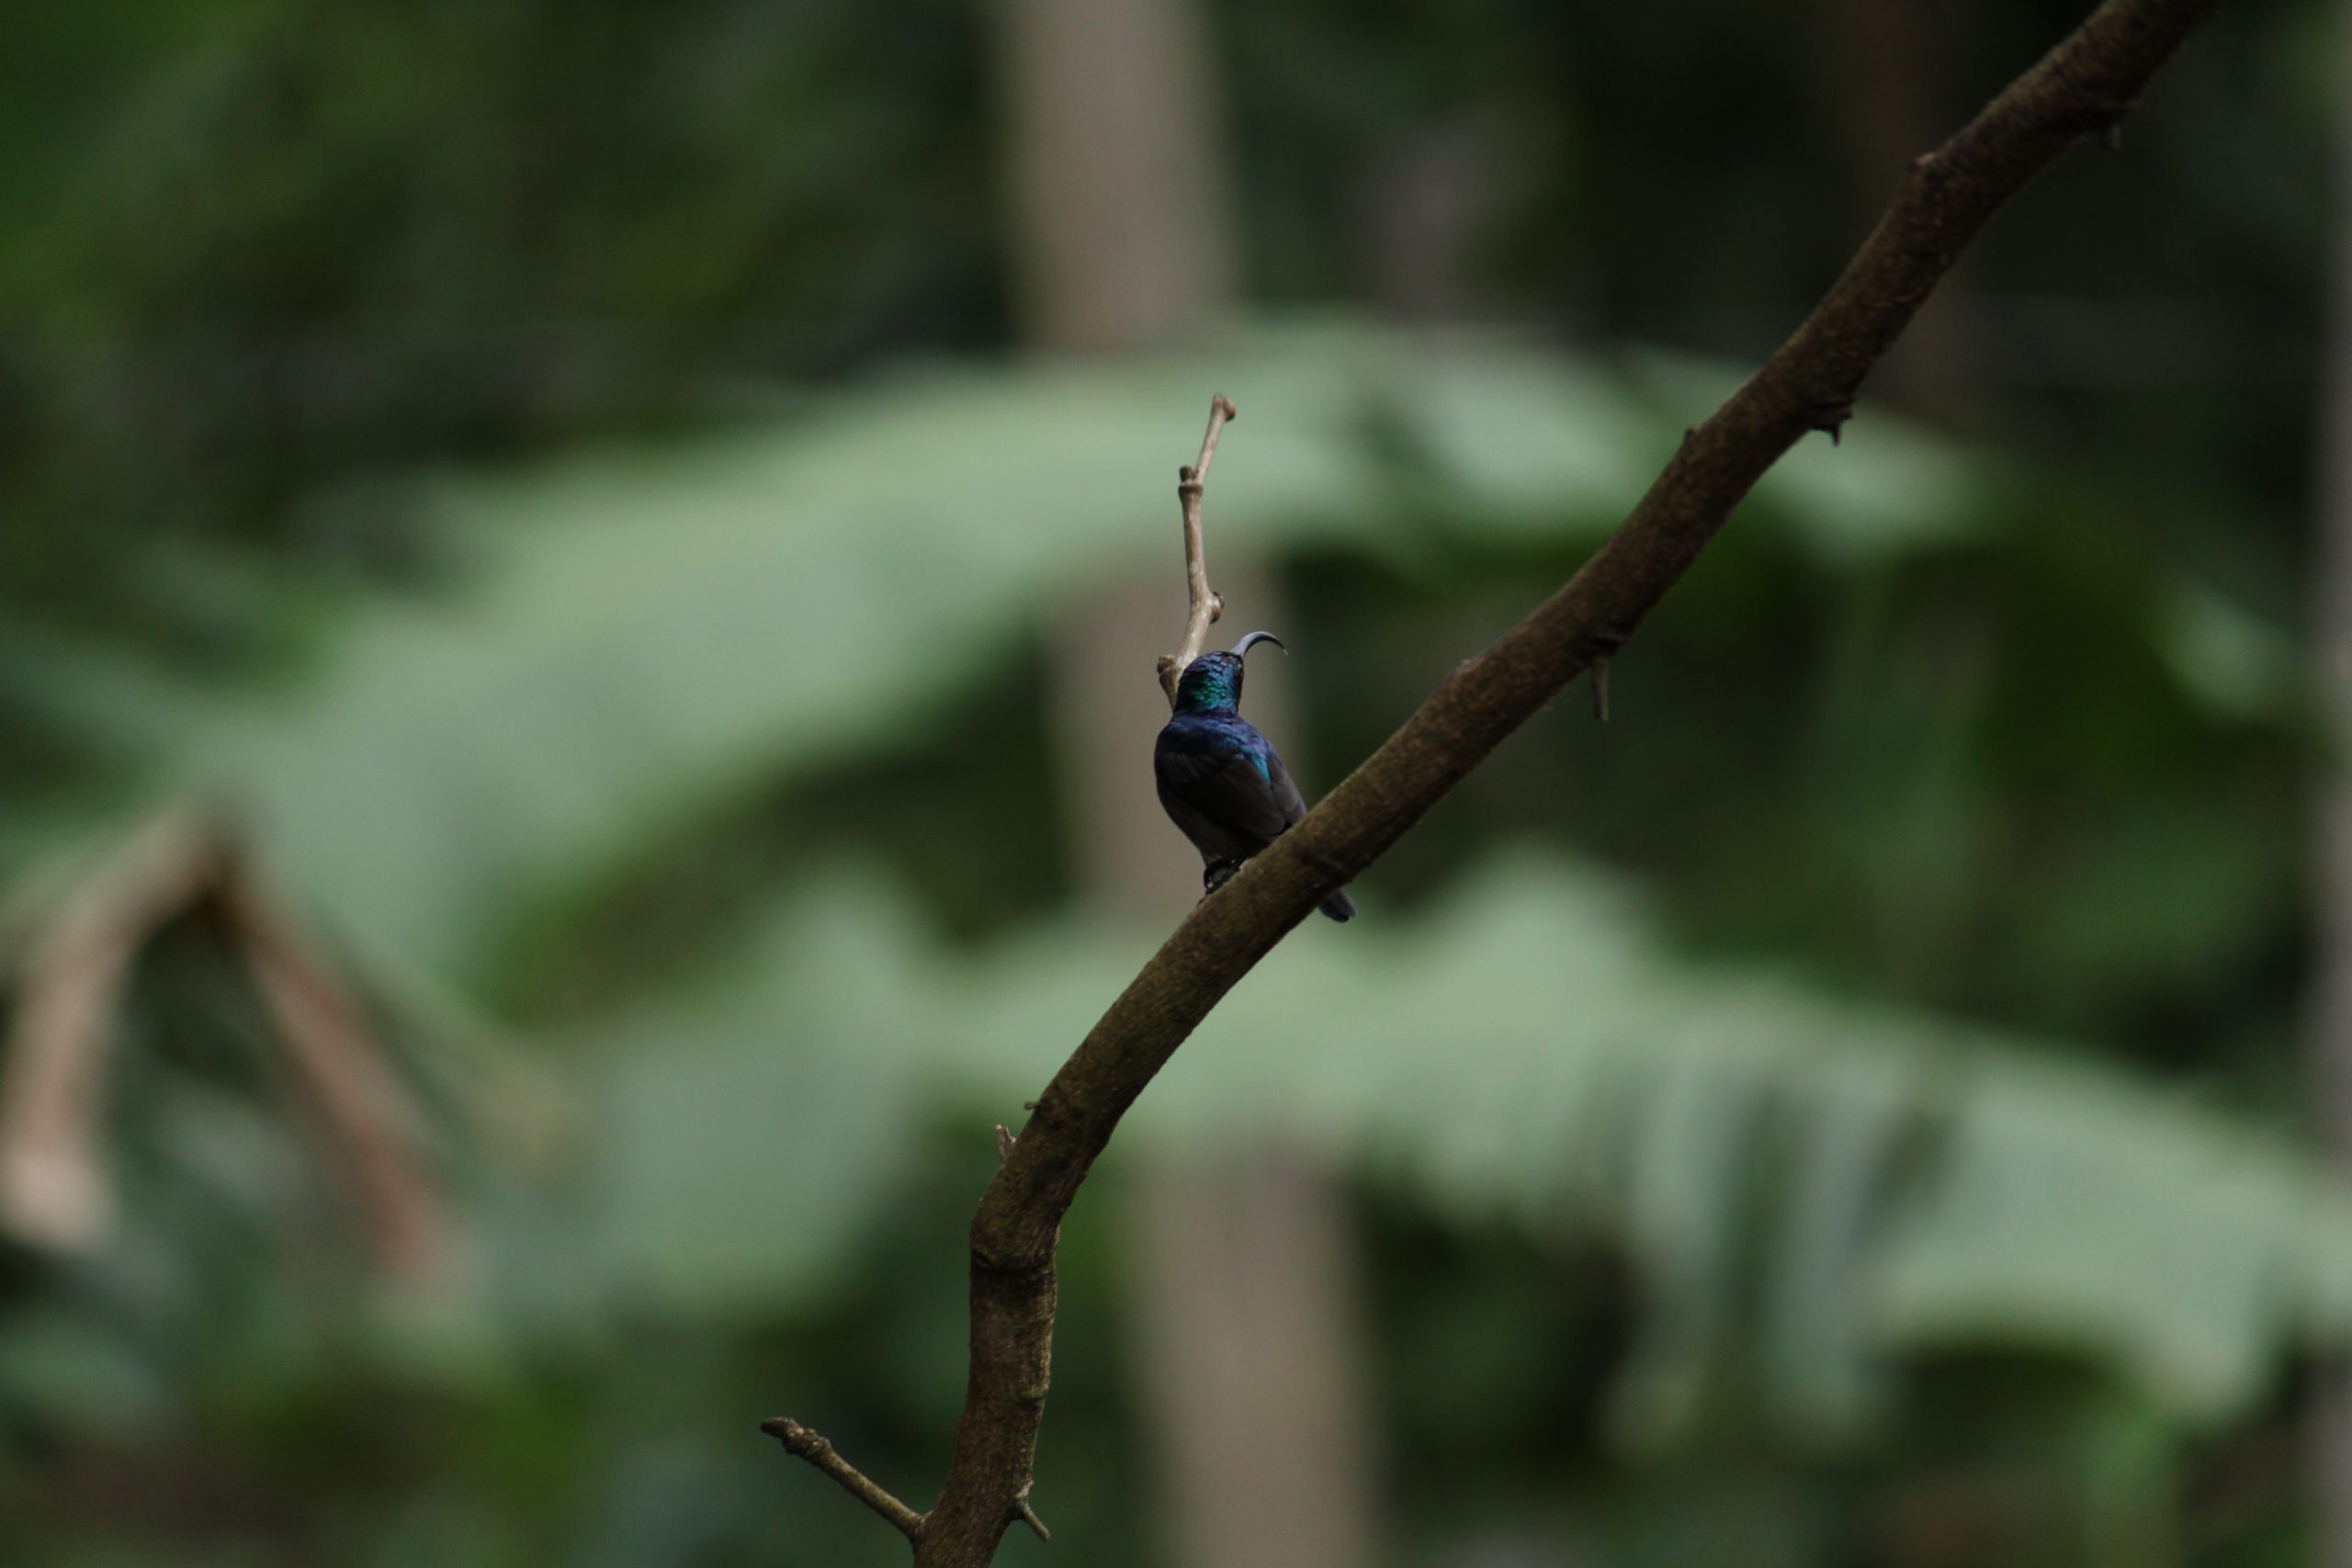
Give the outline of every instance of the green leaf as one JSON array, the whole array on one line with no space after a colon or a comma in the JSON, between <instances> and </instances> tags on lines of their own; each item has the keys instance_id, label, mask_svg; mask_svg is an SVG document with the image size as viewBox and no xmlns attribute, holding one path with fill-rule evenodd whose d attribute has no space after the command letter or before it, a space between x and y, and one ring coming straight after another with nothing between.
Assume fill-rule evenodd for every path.
<instances>
[{"instance_id":1,"label":"green leaf","mask_svg":"<svg viewBox=\"0 0 2352 1568\"><path fill-rule=\"evenodd\" d=\"M1119 1146L1172 1144L1196 1151L1272 1134L1304 1141L1470 1214L1511 1213L1538 1227L1597 1229L1622 1238L1640 1265L1651 1313L1618 1409L1625 1437L1654 1441L1682 1428L1709 1399L1723 1358L1750 1337L1775 1405L1793 1423L1850 1432L1880 1405L1892 1357L1951 1344L2031 1346L2088 1358L2184 1424L2222 1420L2259 1395L2279 1354L2352 1331L2352 1211L2317 1158L2115 1069L2064 1063L2025 1043L1905 1012L1849 1005L1770 976L1731 975L1674 960L1623 891L1586 871L1531 852L1470 875L1446 901L1405 926L1302 927L1210 1017L1132 1113ZM1059 924L975 956L945 956L907 935L910 918L846 883L802 892L781 923L695 1032L772 1040L776 1105L819 1101L861 1070L906 1097L901 1116L945 1100L1011 1122L1147 954L1148 945L1094 926ZM836 1217L814 1204L780 1223L834 1237ZM673 1039L680 1023L621 1022L620 1033ZM833 1147L874 1135L856 1122L835 1132ZM692 1091L671 1112L692 1124ZM762 1174L762 1193L795 1190Z\"/></svg>"},{"instance_id":2,"label":"green leaf","mask_svg":"<svg viewBox=\"0 0 2352 1568\"><path fill-rule=\"evenodd\" d=\"M1408 337L1338 325L1262 331L1190 355L1144 362L910 375L802 417L662 448L572 458L512 478L445 484L435 511L477 558L463 588L433 600L359 604L320 669L296 691L184 722L197 740L174 773L177 786L241 802L292 873L349 933L444 976L480 978L519 906L605 874L641 847L760 782L902 735L1006 649L1043 602L1125 561L1175 558L1174 468L1190 458L1211 389L1230 391L1245 413L1213 470L1218 540L1256 551L1336 541L1376 552L1442 499L1446 528L1519 539L1595 539L1625 512L1704 404L1681 383L1663 391L1618 371L1495 341ZM1967 486L1945 480L1932 444L1888 423L1825 470L1805 461L1767 488L1801 536L1844 558L1856 536L1904 540L1965 525ZM1872 468L1929 467L1932 483Z\"/></svg>"}]
</instances>

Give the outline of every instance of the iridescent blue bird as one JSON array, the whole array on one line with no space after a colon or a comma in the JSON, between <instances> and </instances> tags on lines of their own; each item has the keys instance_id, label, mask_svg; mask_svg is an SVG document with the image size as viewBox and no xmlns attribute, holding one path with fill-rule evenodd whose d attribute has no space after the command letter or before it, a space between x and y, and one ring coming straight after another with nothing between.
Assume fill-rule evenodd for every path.
<instances>
[{"instance_id":1,"label":"iridescent blue bird","mask_svg":"<svg viewBox=\"0 0 2352 1568\"><path fill-rule=\"evenodd\" d=\"M1204 888L1213 893L1250 858L1306 814L1301 793L1272 744L1238 713L1246 651L1260 640L1284 647L1272 633L1261 631L1245 635L1231 651L1204 653L1185 666L1179 680L1173 716L1158 736L1153 761L1159 796L1167 813L1203 855ZM1356 910L1345 891L1335 891L1318 905L1324 915L1343 922Z\"/></svg>"}]
</instances>

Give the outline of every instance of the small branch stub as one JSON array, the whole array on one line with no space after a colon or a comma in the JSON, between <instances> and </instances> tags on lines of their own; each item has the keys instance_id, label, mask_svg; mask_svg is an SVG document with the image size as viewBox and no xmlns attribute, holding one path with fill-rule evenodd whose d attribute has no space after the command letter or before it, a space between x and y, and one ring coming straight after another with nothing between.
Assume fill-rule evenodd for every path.
<instances>
[{"instance_id":1,"label":"small branch stub","mask_svg":"<svg viewBox=\"0 0 2352 1568\"><path fill-rule=\"evenodd\" d=\"M1600 628L1591 637L1591 649L1588 655L1594 718L1599 722L1608 723L1611 714L1609 682L1611 660L1629 641L1629 634L1614 628Z\"/></svg>"},{"instance_id":2,"label":"small branch stub","mask_svg":"<svg viewBox=\"0 0 2352 1568\"><path fill-rule=\"evenodd\" d=\"M777 1416L761 1422L761 1431L776 1438L787 1451L804 1460L834 1481L913 1541L921 1540L924 1517L849 1463L823 1436L788 1417Z\"/></svg>"},{"instance_id":3,"label":"small branch stub","mask_svg":"<svg viewBox=\"0 0 2352 1568\"><path fill-rule=\"evenodd\" d=\"M1023 1484L1015 1499L1015 1515L1030 1528L1041 1541L1051 1541L1051 1533L1030 1502L1033 1483Z\"/></svg>"},{"instance_id":4,"label":"small branch stub","mask_svg":"<svg viewBox=\"0 0 2352 1568\"><path fill-rule=\"evenodd\" d=\"M1235 405L1222 393L1215 394L1204 438L1195 464L1180 468L1179 498L1182 522L1189 606L1184 638L1177 653L1162 656L1158 662L1159 676L1172 708L1182 671L1203 652L1209 626L1222 615L1222 601L1210 588L1205 568L1201 510L1206 479L1224 425L1238 416Z\"/></svg>"},{"instance_id":5,"label":"small branch stub","mask_svg":"<svg viewBox=\"0 0 2352 1568\"><path fill-rule=\"evenodd\" d=\"M1851 397L1819 400L1812 406L1808 425L1808 429L1828 434L1834 446L1839 445L1842 427L1853 417L1854 402Z\"/></svg>"}]
</instances>

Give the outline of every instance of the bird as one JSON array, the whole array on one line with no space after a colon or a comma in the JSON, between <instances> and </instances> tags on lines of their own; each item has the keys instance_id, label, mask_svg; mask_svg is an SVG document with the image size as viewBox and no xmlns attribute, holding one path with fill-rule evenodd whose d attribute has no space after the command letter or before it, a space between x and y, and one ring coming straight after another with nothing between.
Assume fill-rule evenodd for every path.
<instances>
[{"instance_id":1,"label":"bird","mask_svg":"<svg viewBox=\"0 0 2352 1568\"><path fill-rule=\"evenodd\" d=\"M1287 648L1271 632L1252 631L1228 651L1204 653L1185 665L1178 681L1173 715L1159 734L1153 755L1158 795L1168 815L1203 855L1204 895L1216 892L1239 867L1306 814L1301 793L1273 745L1238 713L1247 650L1261 640ZM1343 922L1356 914L1355 905L1344 890L1336 890L1319 903L1321 913Z\"/></svg>"}]
</instances>

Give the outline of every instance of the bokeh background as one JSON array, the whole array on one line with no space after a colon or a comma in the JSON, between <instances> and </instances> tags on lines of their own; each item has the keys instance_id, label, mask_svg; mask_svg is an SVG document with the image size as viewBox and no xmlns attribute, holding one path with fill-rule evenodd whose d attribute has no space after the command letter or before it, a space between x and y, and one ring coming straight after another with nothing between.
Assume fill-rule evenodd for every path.
<instances>
[{"instance_id":1,"label":"bokeh background","mask_svg":"<svg viewBox=\"0 0 2352 1568\"><path fill-rule=\"evenodd\" d=\"M1292 649L1253 663L1250 705L1319 794L1464 658L1569 573L1712 403L1800 318L1921 152L2078 18L2079 2L1322 0L145 0L8 7L0 41L0 1561L48 1568L707 1568L900 1562L898 1539L753 1428L789 1411L921 1506L943 1472L962 1388L964 1230L994 1145L1198 886L1145 763L1183 605L1173 483L1216 390L1239 404L1208 489L1209 559L1234 631L1275 628ZM2340 4L2231 6L2165 72L2114 150L2079 149L2002 214L1877 379L1844 440L1793 454L1616 664L1606 726L1579 687L1532 723L1359 885L1360 921L1302 928L1230 998L1155 1087L1071 1217L1037 1504L1057 1540L1010 1537L1001 1560L1227 1568L2301 1564L2352 1550L2352 1464L2319 1419L2352 1318L2352 1214L2327 1152L2352 1025L2352 875L2331 874L2327 561L2352 558L2351 442L2321 439L2327 386L2352 387L2351 254L2332 198L2348 44Z\"/></svg>"}]
</instances>

